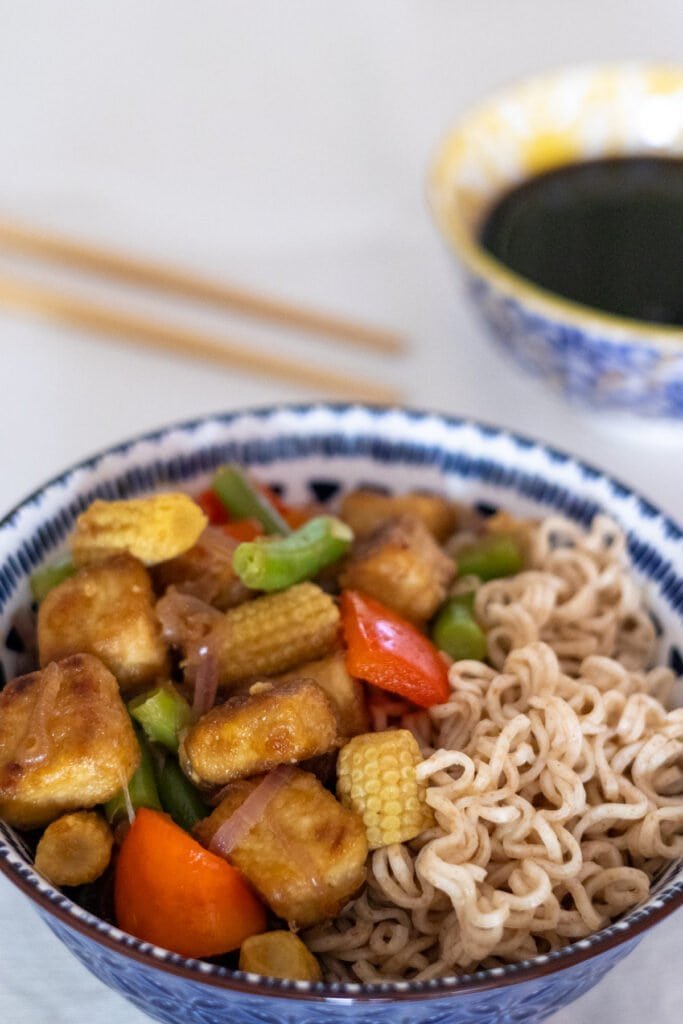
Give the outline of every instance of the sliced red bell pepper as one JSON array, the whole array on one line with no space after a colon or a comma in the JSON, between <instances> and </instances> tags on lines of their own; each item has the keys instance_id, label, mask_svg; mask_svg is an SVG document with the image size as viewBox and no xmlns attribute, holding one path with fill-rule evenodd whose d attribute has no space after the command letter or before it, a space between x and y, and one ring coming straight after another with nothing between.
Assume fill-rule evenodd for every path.
<instances>
[{"instance_id":1,"label":"sliced red bell pepper","mask_svg":"<svg viewBox=\"0 0 683 1024\"><path fill-rule=\"evenodd\" d=\"M380 688L399 695L422 707L446 702L450 694L446 664L431 641L412 624L368 595L348 589L341 594L341 616L343 633L347 649L346 664L349 673Z\"/></svg>"},{"instance_id":2,"label":"sliced red bell pepper","mask_svg":"<svg viewBox=\"0 0 683 1024\"><path fill-rule=\"evenodd\" d=\"M229 518L228 514L223 504L217 494L211 489L207 489L195 497L195 502L200 506L212 525L221 525L227 523Z\"/></svg>"},{"instance_id":3,"label":"sliced red bell pepper","mask_svg":"<svg viewBox=\"0 0 683 1024\"><path fill-rule=\"evenodd\" d=\"M250 518L230 521L222 524L221 528L225 534L240 542L247 542L252 541L258 537L263 536L264 533L262 525L256 519Z\"/></svg>"},{"instance_id":4,"label":"sliced red bell pepper","mask_svg":"<svg viewBox=\"0 0 683 1024\"><path fill-rule=\"evenodd\" d=\"M282 500L279 495L265 484L257 482L255 487L266 497L292 530L296 530L316 515L323 514L319 506L311 505L291 505Z\"/></svg>"}]
</instances>

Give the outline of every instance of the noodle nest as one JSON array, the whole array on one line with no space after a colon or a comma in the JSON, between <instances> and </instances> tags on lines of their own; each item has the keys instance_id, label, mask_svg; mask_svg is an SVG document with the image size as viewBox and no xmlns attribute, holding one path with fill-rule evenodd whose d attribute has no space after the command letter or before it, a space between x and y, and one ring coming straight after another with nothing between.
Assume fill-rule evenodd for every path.
<instances>
[{"instance_id":1,"label":"noodle nest","mask_svg":"<svg viewBox=\"0 0 683 1024\"><path fill-rule=\"evenodd\" d=\"M321 958L328 981L426 980L529 959L591 934L648 897L652 879L668 861L683 857L683 709L665 709L674 676L667 668L651 668L657 637L637 587L625 565L625 541L617 525L605 517L596 517L588 533L556 516L527 527L528 572L478 585L474 609L487 632L490 664L461 660L450 667L451 699L427 712L417 712L391 701L376 711L375 728L403 725L415 732L425 760L417 767L437 824L411 842L378 849L369 859L367 887L336 920L303 935L310 949Z\"/></svg>"}]
</instances>

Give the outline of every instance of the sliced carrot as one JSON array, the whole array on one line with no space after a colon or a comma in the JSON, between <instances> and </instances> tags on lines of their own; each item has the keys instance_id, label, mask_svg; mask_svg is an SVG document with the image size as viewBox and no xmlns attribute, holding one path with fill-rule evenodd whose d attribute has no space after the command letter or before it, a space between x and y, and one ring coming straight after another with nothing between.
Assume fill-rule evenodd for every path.
<instances>
[{"instance_id":1,"label":"sliced carrot","mask_svg":"<svg viewBox=\"0 0 683 1024\"><path fill-rule=\"evenodd\" d=\"M115 915L120 928L138 937L184 956L197 958L217 955L239 948L244 939L265 930L266 920L263 906L239 873L223 859L208 851L164 814L144 808L137 811L135 819L122 844L117 861L115 879Z\"/></svg>"}]
</instances>

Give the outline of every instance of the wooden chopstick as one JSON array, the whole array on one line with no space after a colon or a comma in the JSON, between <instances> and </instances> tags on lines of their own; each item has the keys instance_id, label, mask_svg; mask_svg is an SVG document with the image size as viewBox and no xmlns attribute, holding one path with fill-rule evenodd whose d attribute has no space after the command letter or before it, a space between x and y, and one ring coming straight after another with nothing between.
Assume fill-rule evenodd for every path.
<instances>
[{"instance_id":1,"label":"wooden chopstick","mask_svg":"<svg viewBox=\"0 0 683 1024\"><path fill-rule=\"evenodd\" d=\"M354 345L386 353L397 353L405 349L405 341L397 333L292 304L229 284L208 279L193 273L82 242L0 221L0 244L5 248L103 276L117 278L131 284L151 287L170 293L213 304L223 308L315 334L324 335Z\"/></svg>"},{"instance_id":2,"label":"wooden chopstick","mask_svg":"<svg viewBox=\"0 0 683 1024\"><path fill-rule=\"evenodd\" d=\"M144 316L114 310L102 305L54 291L37 284L0 276L0 307L31 312L52 320L56 319L71 326L107 335L114 335L121 340L155 349L193 358L201 357L217 363L271 376L316 390L326 391L348 398L390 404L400 400L400 394L391 388L328 371L312 365L257 350L250 343L233 341L180 327Z\"/></svg>"}]
</instances>

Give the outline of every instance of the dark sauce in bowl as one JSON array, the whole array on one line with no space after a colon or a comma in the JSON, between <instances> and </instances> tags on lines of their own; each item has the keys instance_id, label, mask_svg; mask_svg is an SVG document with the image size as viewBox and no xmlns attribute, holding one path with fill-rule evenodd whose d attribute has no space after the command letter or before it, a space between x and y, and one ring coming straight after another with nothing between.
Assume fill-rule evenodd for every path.
<instances>
[{"instance_id":1,"label":"dark sauce in bowl","mask_svg":"<svg viewBox=\"0 0 683 1024\"><path fill-rule=\"evenodd\" d=\"M622 157L567 165L530 179L507 193L491 210L480 233L483 247L515 272L547 290L584 305L624 317L662 324L683 326L683 159L663 157Z\"/></svg>"}]
</instances>

